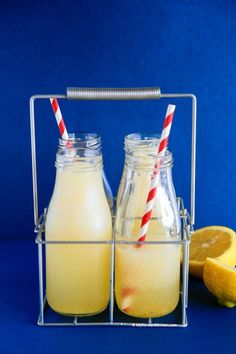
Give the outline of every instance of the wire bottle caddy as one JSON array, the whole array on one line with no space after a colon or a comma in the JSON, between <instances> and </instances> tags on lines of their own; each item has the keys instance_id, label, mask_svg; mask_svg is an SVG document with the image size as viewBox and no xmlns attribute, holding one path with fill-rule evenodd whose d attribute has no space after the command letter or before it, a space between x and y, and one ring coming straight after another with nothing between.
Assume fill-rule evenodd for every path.
<instances>
[{"instance_id":1,"label":"wire bottle caddy","mask_svg":"<svg viewBox=\"0 0 236 354\"><path fill-rule=\"evenodd\" d=\"M66 95L36 95L31 97L30 102L30 111L31 133L33 187L35 231L37 233L36 242L38 246L39 276L39 286L40 312L38 322L39 325L77 326L84 325L111 325L140 326L163 326L165 327L176 326L182 327L187 325L187 318L186 313L188 293L188 269L189 247L190 234L193 230L195 211L195 171L196 149L196 99L194 95L190 94L161 94L160 88L112 89L68 88ZM144 248L149 247L149 243L153 247L171 247L166 244L175 246L182 249L181 284L179 293L180 297L179 303L175 311L169 315L157 318L150 316L150 318L143 318L131 317L118 310L114 297L115 283L114 277L115 255L120 246L129 247L137 246L137 241L116 239L114 233L111 240L102 241L86 240L80 241L71 239L70 241L62 239L55 239L51 240L45 237L45 224L47 209L39 217L38 204L37 174L36 163L35 118L34 109L34 103L36 99L48 99L53 97L74 100L138 100L168 98L190 98L192 101L192 131L191 174L191 187L190 200L191 210L190 214L184 207L184 204L181 198L177 198L179 216L181 220L181 230L179 239L163 240L154 241L146 240ZM73 245L79 249L84 247L92 251L94 247L106 248L109 253L109 262L110 266L109 279L109 304L105 310L99 314L91 316L67 316L59 315L52 310L48 304L45 286L45 254L47 250L57 247L69 248Z\"/></svg>"}]
</instances>

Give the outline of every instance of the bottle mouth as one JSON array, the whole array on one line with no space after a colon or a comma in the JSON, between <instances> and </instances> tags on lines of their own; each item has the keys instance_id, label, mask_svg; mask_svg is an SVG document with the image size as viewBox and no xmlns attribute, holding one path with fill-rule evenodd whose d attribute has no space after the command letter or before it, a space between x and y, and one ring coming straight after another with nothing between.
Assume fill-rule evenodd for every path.
<instances>
[{"instance_id":1,"label":"bottle mouth","mask_svg":"<svg viewBox=\"0 0 236 354\"><path fill-rule=\"evenodd\" d=\"M74 133L69 133L68 136L68 140L61 138L59 138L59 150L65 148L69 149L73 148L74 149L78 148L85 149L97 149L101 148L101 137L99 134L91 132L78 132Z\"/></svg>"},{"instance_id":2,"label":"bottle mouth","mask_svg":"<svg viewBox=\"0 0 236 354\"><path fill-rule=\"evenodd\" d=\"M124 143L125 147L125 151L127 151L130 149L136 149L134 148L140 149L143 147L155 147L157 148L160 142L160 137L162 136L158 133L132 133L127 135L126 134Z\"/></svg>"},{"instance_id":3,"label":"bottle mouth","mask_svg":"<svg viewBox=\"0 0 236 354\"><path fill-rule=\"evenodd\" d=\"M99 168L102 164L102 160L101 151L102 147L101 142L101 137L99 134L91 132L78 132L74 133L68 134L68 139L59 138L59 142L58 149L56 157L56 167L65 167L75 163L75 162L79 162L78 168L89 167L96 165L96 163Z\"/></svg>"},{"instance_id":4,"label":"bottle mouth","mask_svg":"<svg viewBox=\"0 0 236 354\"><path fill-rule=\"evenodd\" d=\"M143 169L147 171L153 171L154 165L158 163L161 169L173 166L173 160L172 153L167 149L164 156L158 156L158 147L160 143L161 134L157 133L133 133L125 136L125 142L126 162L127 166L136 169Z\"/></svg>"}]
</instances>

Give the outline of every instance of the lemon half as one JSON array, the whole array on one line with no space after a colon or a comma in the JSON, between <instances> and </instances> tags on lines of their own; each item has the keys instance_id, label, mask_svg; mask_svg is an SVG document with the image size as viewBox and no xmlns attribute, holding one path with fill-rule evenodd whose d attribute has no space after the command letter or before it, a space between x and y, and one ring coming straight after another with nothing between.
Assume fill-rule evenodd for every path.
<instances>
[{"instance_id":1,"label":"lemon half","mask_svg":"<svg viewBox=\"0 0 236 354\"><path fill-rule=\"evenodd\" d=\"M189 270L192 275L201 279L203 278L203 270L206 258L209 257L216 259L227 265L232 266L236 266L236 236L235 231L229 228L220 226L210 226L208 227L202 228L194 232L191 237L190 250L190 257Z\"/></svg>"},{"instance_id":2,"label":"lemon half","mask_svg":"<svg viewBox=\"0 0 236 354\"><path fill-rule=\"evenodd\" d=\"M207 258L205 262L203 276L204 281L205 285L210 292L216 296L218 301L220 305L228 307L232 307L236 306L236 268L224 264L220 261L212 258Z\"/></svg>"}]
</instances>

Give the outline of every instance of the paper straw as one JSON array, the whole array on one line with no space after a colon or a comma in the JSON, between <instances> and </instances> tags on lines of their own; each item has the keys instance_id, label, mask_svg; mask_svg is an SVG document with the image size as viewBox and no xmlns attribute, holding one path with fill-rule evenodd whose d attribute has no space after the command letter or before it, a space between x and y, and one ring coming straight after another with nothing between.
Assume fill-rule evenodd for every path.
<instances>
[{"instance_id":1,"label":"paper straw","mask_svg":"<svg viewBox=\"0 0 236 354\"><path fill-rule=\"evenodd\" d=\"M56 98L50 98L51 105L56 119L60 134L62 139L67 140L69 140L68 132L67 131L62 114L59 106L58 101Z\"/></svg>"},{"instance_id":2,"label":"paper straw","mask_svg":"<svg viewBox=\"0 0 236 354\"><path fill-rule=\"evenodd\" d=\"M158 149L158 158L157 162L154 167L154 170L150 186L150 188L145 207L144 214L142 218L141 225L139 233L138 242L145 241L147 234L149 226L153 208L155 198L157 190L158 176L160 169L162 161L161 157L164 157L167 148L169 135L170 133L172 123L175 110L175 105L168 105L166 114L163 126L160 142ZM138 245L139 248L142 245Z\"/></svg>"},{"instance_id":3,"label":"paper straw","mask_svg":"<svg viewBox=\"0 0 236 354\"><path fill-rule=\"evenodd\" d=\"M59 105L58 100L55 98L50 98L51 105L56 119L60 134L62 139L67 140L67 144L65 145L69 148L72 148L72 144L69 140L68 132L67 131L62 114ZM113 196L112 191L108 182L105 174L103 169L102 173L104 189L107 197L110 208L112 209L113 205Z\"/></svg>"}]
</instances>

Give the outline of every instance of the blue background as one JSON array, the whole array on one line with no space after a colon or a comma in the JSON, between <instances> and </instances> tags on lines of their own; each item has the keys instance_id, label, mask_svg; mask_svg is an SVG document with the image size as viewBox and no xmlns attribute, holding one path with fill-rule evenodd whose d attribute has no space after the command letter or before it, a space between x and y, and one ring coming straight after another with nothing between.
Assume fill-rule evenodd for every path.
<instances>
[{"instance_id":1,"label":"blue background","mask_svg":"<svg viewBox=\"0 0 236 354\"><path fill-rule=\"evenodd\" d=\"M1 216L1 239L31 239L33 222L30 153L29 113L28 101L31 95L37 93L65 93L67 86L97 86L101 87L146 86L160 86L163 92L194 92L198 99L198 125L196 219L197 227L212 224L226 225L236 229L234 203L236 199L235 176L236 157L234 151L236 122L235 118L236 106L236 5L234 1L144 1L68 1L57 0L48 2L38 1L29 2L19 1L1 3L0 20L1 52L0 63L1 117L1 152L0 156L1 172L0 176L2 209ZM116 193L123 165L123 139L125 134L136 131L160 131L167 102L176 102L164 100L143 102L75 102L61 101L61 107L69 131L88 130L100 132L103 137L105 169L113 189ZM37 129L38 143L40 210L47 204L51 194L55 177L54 163L58 134L57 127L49 103L43 102L36 106ZM170 145L175 157L174 175L177 194L183 196L188 205L189 191L190 103L176 100L177 108Z\"/></svg>"},{"instance_id":2,"label":"blue background","mask_svg":"<svg viewBox=\"0 0 236 354\"><path fill-rule=\"evenodd\" d=\"M120 1L96 0L78 1L14 1L0 3L0 77L1 107L0 172L1 195L1 281L4 285L1 291L2 321L8 321L0 332L4 349L1 353L26 353L39 352L43 343L52 350L71 350L77 346L79 350L95 351L96 345L102 350L111 349L111 345L117 343L114 352L127 351L161 351L194 350L192 341L198 339L198 351L203 350L211 338L215 353L224 346L229 354L233 352L231 335L221 340L219 334L222 328L230 334L236 321L235 310L219 309L198 283L192 283L189 330L149 330L96 329L90 339L87 329L69 330L38 329L33 325L37 310L36 249L23 241L33 241L33 221L29 115L29 97L37 93L64 93L68 86L128 87L137 86L160 86L163 93L172 92L194 92L198 99L198 125L196 201L196 226L219 224L236 228L235 209L236 194L235 181L236 76L236 3L232 0L202 1L172 0ZM177 108L169 145L175 156L174 178L177 194L182 196L189 206L190 139L191 125L190 119L191 106L188 101L161 100L144 102L73 102L61 101L61 107L69 131L82 130L98 131L103 137L105 170L115 193L118 186L123 164L123 139L125 134L136 131L160 131L167 103L177 103ZM54 164L58 133L49 102L43 102L36 105L40 209L47 205L53 186L55 173ZM9 243L12 239L21 243ZM19 342L18 350L13 348ZM217 318L222 325L217 324Z\"/></svg>"}]
</instances>

